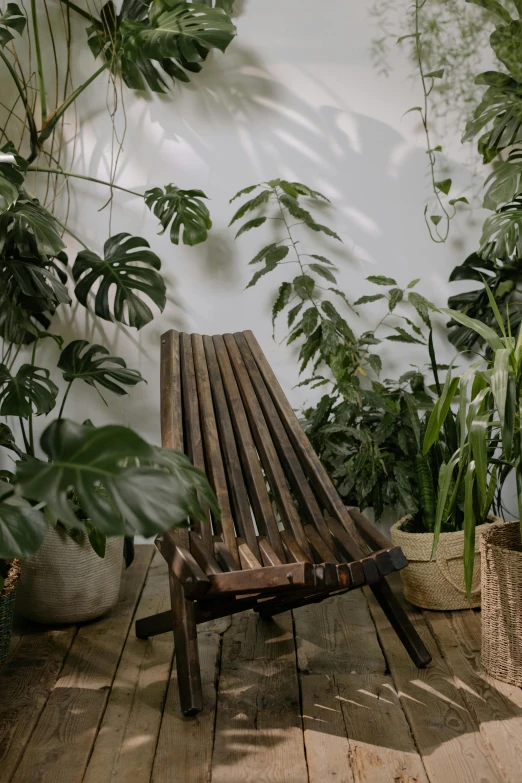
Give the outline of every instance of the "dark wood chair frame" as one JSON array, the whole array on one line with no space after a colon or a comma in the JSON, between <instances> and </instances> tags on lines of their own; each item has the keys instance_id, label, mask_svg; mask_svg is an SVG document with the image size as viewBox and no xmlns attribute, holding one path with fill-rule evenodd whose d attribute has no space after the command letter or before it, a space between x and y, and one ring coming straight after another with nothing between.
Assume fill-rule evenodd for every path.
<instances>
[{"instance_id":1,"label":"dark wood chair frame","mask_svg":"<svg viewBox=\"0 0 522 783\"><path fill-rule=\"evenodd\" d=\"M206 507L206 522L192 520L188 529L177 528L158 537L155 543L169 566L171 610L136 621L136 636L144 639L173 629L181 709L185 716L197 714L203 707L196 624L252 608L265 618L360 587L368 585L416 666L425 668L431 657L384 577L408 565L400 547L394 547L356 508L346 508L314 451L251 331L214 337L168 331L161 339L161 424L163 445L186 452L193 464L207 473L221 507L221 520L214 519Z\"/></svg>"}]
</instances>

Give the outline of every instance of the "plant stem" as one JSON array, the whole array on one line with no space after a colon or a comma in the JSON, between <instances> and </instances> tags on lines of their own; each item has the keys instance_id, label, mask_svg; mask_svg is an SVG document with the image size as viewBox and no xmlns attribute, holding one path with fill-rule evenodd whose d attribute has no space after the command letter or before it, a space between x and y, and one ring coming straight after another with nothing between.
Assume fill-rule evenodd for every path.
<instances>
[{"instance_id":1,"label":"plant stem","mask_svg":"<svg viewBox=\"0 0 522 783\"><path fill-rule=\"evenodd\" d=\"M47 122L38 137L38 142L40 146L51 134L54 128L62 116L68 108L90 84L110 66L110 61L107 61L96 71L63 102L48 119ZM30 164L36 157L32 157L28 161Z\"/></svg>"},{"instance_id":2,"label":"plant stem","mask_svg":"<svg viewBox=\"0 0 522 783\"><path fill-rule=\"evenodd\" d=\"M54 214L53 216L54 220L74 239L85 249L89 251L89 247L76 235L68 228L66 224L62 223Z\"/></svg>"},{"instance_id":3,"label":"plant stem","mask_svg":"<svg viewBox=\"0 0 522 783\"><path fill-rule=\"evenodd\" d=\"M39 150L38 141L38 134L33 113L23 86L20 81L16 72L9 60L0 47L0 59L2 59L8 70L15 84L21 98L26 113L30 135L31 153L32 159L36 158Z\"/></svg>"},{"instance_id":4,"label":"plant stem","mask_svg":"<svg viewBox=\"0 0 522 783\"><path fill-rule=\"evenodd\" d=\"M33 415L32 410L29 417L29 442L30 450L29 452L31 456L34 456L34 444L33 421ZM31 366L34 367L36 355L36 351L38 343L38 338L36 338L33 344L31 359Z\"/></svg>"},{"instance_id":5,"label":"plant stem","mask_svg":"<svg viewBox=\"0 0 522 783\"><path fill-rule=\"evenodd\" d=\"M19 417L19 420L23 439L24 443L24 449L25 447L27 453L31 452L30 451L30 446L25 430L22 417Z\"/></svg>"},{"instance_id":6,"label":"plant stem","mask_svg":"<svg viewBox=\"0 0 522 783\"><path fill-rule=\"evenodd\" d=\"M38 165L36 166L29 166L28 171L62 175L66 177L72 177L104 185L139 197L144 198L143 194L117 185L109 182L92 177L75 173L74 172L44 167Z\"/></svg>"},{"instance_id":7,"label":"plant stem","mask_svg":"<svg viewBox=\"0 0 522 783\"><path fill-rule=\"evenodd\" d=\"M39 81L42 128L45 124L47 115L47 102L42 60L41 51L40 40L36 8L36 0L31 0L31 12L33 24L33 31L35 42L38 75Z\"/></svg>"},{"instance_id":8,"label":"plant stem","mask_svg":"<svg viewBox=\"0 0 522 783\"><path fill-rule=\"evenodd\" d=\"M62 417L66 401L73 382L74 381L69 381L68 385L64 394L59 412L58 419L61 419Z\"/></svg>"},{"instance_id":9,"label":"plant stem","mask_svg":"<svg viewBox=\"0 0 522 783\"><path fill-rule=\"evenodd\" d=\"M62 4L66 5L68 7L89 21L95 21L91 14L86 11L78 6L70 0L60 0Z\"/></svg>"}]
</instances>

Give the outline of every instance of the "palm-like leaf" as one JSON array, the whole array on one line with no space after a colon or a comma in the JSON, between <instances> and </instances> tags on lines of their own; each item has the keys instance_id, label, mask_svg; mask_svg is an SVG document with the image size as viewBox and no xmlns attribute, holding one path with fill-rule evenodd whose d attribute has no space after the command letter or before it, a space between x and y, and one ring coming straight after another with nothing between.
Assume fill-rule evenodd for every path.
<instances>
[{"instance_id":1,"label":"palm-like leaf","mask_svg":"<svg viewBox=\"0 0 522 783\"><path fill-rule=\"evenodd\" d=\"M480 132L488 128L478 140L478 148L483 157L485 163L490 162L500 151L522 141L522 84L507 75L496 72L487 72L476 78L476 82L490 85L484 94L481 102L477 107L472 118L467 125L463 141L470 141Z\"/></svg>"},{"instance_id":2,"label":"palm-like leaf","mask_svg":"<svg viewBox=\"0 0 522 783\"><path fill-rule=\"evenodd\" d=\"M123 386L133 386L144 380L138 370L128 369L123 358L110 356L108 351L104 346L95 344L90 346L86 340L77 340L72 342L61 352L57 367L63 371L64 380L69 383L79 379L94 387L101 386L119 396L129 393Z\"/></svg>"},{"instance_id":3,"label":"palm-like leaf","mask_svg":"<svg viewBox=\"0 0 522 783\"><path fill-rule=\"evenodd\" d=\"M163 228L163 234L170 225L170 238L173 244L179 244L180 234L184 244L193 246L206 240L212 224L208 209L201 199L208 197L200 190L182 190L170 183L163 189L158 187L145 191L145 203L159 220Z\"/></svg>"},{"instance_id":4,"label":"palm-like leaf","mask_svg":"<svg viewBox=\"0 0 522 783\"><path fill-rule=\"evenodd\" d=\"M155 303L160 310L164 309L166 298L166 289L164 281L158 271L162 264L157 255L151 251L145 239L125 233L121 233L110 238L104 245L104 258L89 250L80 251L72 268L73 277L76 283L75 294L80 303L87 307L88 296L95 284L99 283L95 296L95 313L105 320L122 322L139 329L152 320L153 314L150 308L136 292L143 294ZM112 304L110 298L111 288L114 294Z\"/></svg>"},{"instance_id":5,"label":"palm-like leaf","mask_svg":"<svg viewBox=\"0 0 522 783\"><path fill-rule=\"evenodd\" d=\"M187 72L198 72L210 49L215 48L224 51L235 34L235 27L225 11L220 7L213 8L210 4L194 4L176 0L160 0L140 2L131 0L123 3L118 15L113 2L107 2L103 7L99 17L89 29L89 45L95 56L101 54L112 63L113 69L119 68L126 84L133 89L149 89L163 93L168 87L166 77L186 82L190 81Z\"/></svg>"},{"instance_id":6,"label":"palm-like leaf","mask_svg":"<svg viewBox=\"0 0 522 783\"><path fill-rule=\"evenodd\" d=\"M483 205L486 209L495 210L508 203L513 201L514 198L522 193L522 151L517 148L510 153L507 160L498 165L486 179L485 186L487 189L484 199Z\"/></svg>"},{"instance_id":7,"label":"palm-like leaf","mask_svg":"<svg viewBox=\"0 0 522 783\"><path fill-rule=\"evenodd\" d=\"M64 524L77 527L78 521L68 500L69 490L74 488L80 507L93 526L106 535L142 534L148 536L164 531L184 522L188 517L202 519L204 515L196 493L206 483L203 475L193 467L183 454L173 458L177 466L176 472L167 468L166 461L156 457L155 450L133 431L125 427L115 425L96 428L86 424L81 425L62 419L52 423L41 436L41 447L50 460L47 464L33 458L17 464L17 484L24 496L47 504L49 508ZM101 485L103 492L97 491Z\"/></svg>"},{"instance_id":8,"label":"palm-like leaf","mask_svg":"<svg viewBox=\"0 0 522 783\"><path fill-rule=\"evenodd\" d=\"M502 259L513 259L522 257L522 196L516 198L508 204L502 207L494 214L487 218L483 226L479 252L482 257L489 260Z\"/></svg>"},{"instance_id":9,"label":"palm-like leaf","mask_svg":"<svg viewBox=\"0 0 522 783\"><path fill-rule=\"evenodd\" d=\"M29 503L15 494L13 486L0 480L0 559L25 558L33 554L40 546L48 530L48 525L42 512L33 508Z\"/></svg>"},{"instance_id":10,"label":"palm-like leaf","mask_svg":"<svg viewBox=\"0 0 522 783\"><path fill-rule=\"evenodd\" d=\"M0 364L0 416L15 416L27 419L33 414L40 415L49 413L55 406L56 397L59 389L50 379L48 370L27 364L22 365L14 376L10 374L9 370L4 364Z\"/></svg>"}]
</instances>

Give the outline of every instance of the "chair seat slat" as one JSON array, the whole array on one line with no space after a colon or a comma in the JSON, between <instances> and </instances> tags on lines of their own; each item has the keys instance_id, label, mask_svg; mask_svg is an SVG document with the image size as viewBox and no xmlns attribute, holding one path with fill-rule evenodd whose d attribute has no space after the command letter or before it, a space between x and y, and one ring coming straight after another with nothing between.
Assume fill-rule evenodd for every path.
<instances>
[{"instance_id":1,"label":"chair seat slat","mask_svg":"<svg viewBox=\"0 0 522 783\"><path fill-rule=\"evenodd\" d=\"M205 352L201 335L192 334L192 344L204 443L208 476L215 492L221 511L221 519L219 523L224 542L232 557L239 568L239 559L236 542L236 536L229 498L227 485L213 403Z\"/></svg>"}]
</instances>

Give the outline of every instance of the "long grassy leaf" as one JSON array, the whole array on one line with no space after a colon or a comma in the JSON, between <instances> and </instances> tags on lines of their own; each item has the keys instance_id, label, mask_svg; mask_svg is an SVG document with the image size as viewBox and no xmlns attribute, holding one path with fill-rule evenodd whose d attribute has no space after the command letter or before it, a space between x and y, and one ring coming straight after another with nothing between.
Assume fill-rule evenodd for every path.
<instances>
[{"instance_id":1,"label":"long grassy leaf","mask_svg":"<svg viewBox=\"0 0 522 783\"><path fill-rule=\"evenodd\" d=\"M442 393L439 399L436 403L430 416L426 430L423 446L423 454L426 454L434 443L439 439L441 429L448 413L450 406L459 384L459 377L451 378L450 371L448 372Z\"/></svg>"},{"instance_id":2,"label":"long grassy leaf","mask_svg":"<svg viewBox=\"0 0 522 783\"><path fill-rule=\"evenodd\" d=\"M512 416L508 417L511 431L507 432L506 421L506 406L510 374L509 367L511 351L508 349L502 349L495 352L494 364L490 380L490 385L500 422L502 437L505 450L507 441L509 451L511 450L510 446L512 442L514 421Z\"/></svg>"},{"instance_id":3,"label":"long grassy leaf","mask_svg":"<svg viewBox=\"0 0 522 783\"><path fill-rule=\"evenodd\" d=\"M432 552L432 559L435 558L443 520L443 515L447 499L452 481L453 471L459 459L460 453L459 449L451 458L448 463L442 463L439 472L437 505L434 532L434 536Z\"/></svg>"},{"instance_id":4,"label":"long grassy leaf","mask_svg":"<svg viewBox=\"0 0 522 783\"><path fill-rule=\"evenodd\" d=\"M471 591L473 575L475 554L475 530L476 522L473 504L473 489L475 474L475 461L470 461L464 481L465 490L464 501L464 568L465 582L468 599L471 597Z\"/></svg>"},{"instance_id":5,"label":"long grassy leaf","mask_svg":"<svg viewBox=\"0 0 522 783\"><path fill-rule=\"evenodd\" d=\"M504 337L507 337L504 321L500 312L496 301L489 287L483 278L485 288L491 308L495 316L495 318Z\"/></svg>"},{"instance_id":6,"label":"long grassy leaf","mask_svg":"<svg viewBox=\"0 0 522 783\"><path fill-rule=\"evenodd\" d=\"M488 344L493 350L503 349L505 346L501 338L497 335L495 331L480 321L472 318L459 311L457 311L450 309L443 309L442 311L449 315L453 319L464 326L472 329L480 335Z\"/></svg>"},{"instance_id":7,"label":"long grassy leaf","mask_svg":"<svg viewBox=\"0 0 522 783\"><path fill-rule=\"evenodd\" d=\"M470 442L473 460L475 464L475 473L478 490L480 505L481 509L485 504L487 491L487 469L488 465L487 454L487 445L486 436L490 422L490 418L489 414L483 414L476 417L472 420L469 435Z\"/></svg>"}]
</instances>

